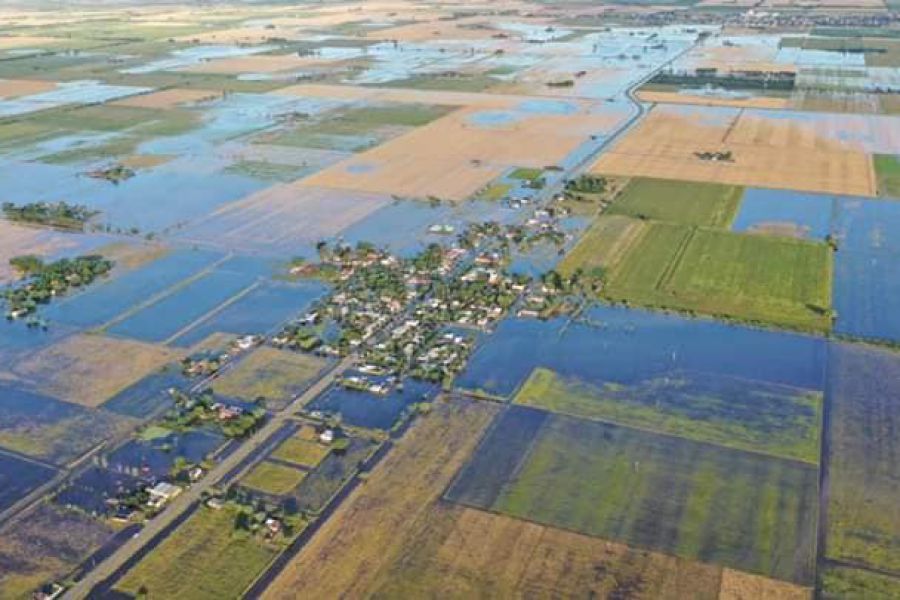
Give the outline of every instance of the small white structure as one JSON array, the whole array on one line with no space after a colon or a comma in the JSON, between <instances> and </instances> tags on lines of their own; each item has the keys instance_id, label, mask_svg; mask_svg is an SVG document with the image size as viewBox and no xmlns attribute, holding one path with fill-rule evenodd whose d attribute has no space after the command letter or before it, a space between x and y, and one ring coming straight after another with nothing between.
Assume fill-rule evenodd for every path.
<instances>
[{"instance_id":1,"label":"small white structure","mask_svg":"<svg viewBox=\"0 0 900 600\"><path fill-rule=\"evenodd\" d=\"M154 508L159 508L176 497L182 492L182 488L173 484L165 482L161 482L149 490L150 500L148 501L148 505Z\"/></svg>"}]
</instances>

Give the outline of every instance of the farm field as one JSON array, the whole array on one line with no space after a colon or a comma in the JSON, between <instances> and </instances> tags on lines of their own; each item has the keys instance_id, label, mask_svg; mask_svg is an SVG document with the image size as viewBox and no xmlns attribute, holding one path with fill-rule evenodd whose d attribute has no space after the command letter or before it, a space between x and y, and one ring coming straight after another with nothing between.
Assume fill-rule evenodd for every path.
<instances>
[{"instance_id":1,"label":"farm field","mask_svg":"<svg viewBox=\"0 0 900 600\"><path fill-rule=\"evenodd\" d=\"M876 155L874 158L874 164L878 193L881 196L900 197L900 160L897 156L883 155Z\"/></svg>"},{"instance_id":2,"label":"farm field","mask_svg":"<svg viewBox=\"0 0 900 600\"><path fill-rule=\"evenodd\" d=\"M254 468L241 480L241 484L267 494L278 495L287 494L296 488L306 476L306 472L292 467L270 462L262 462Z\"/></svg>"},{"instance_id":3,"label":"farm field","mask_svg":"<svg viewBox=\"0 0 900 600\"><path fill-rule=\"evenodd\" d=\"M792 239L730 233L704 229L693 229L660 223L654 225L611 274L603 295L613 300L632 302L641 305L692 311L759 323L771 323L794 329L825 332L831 328L831 308L832 252L825 244Z\"/></svg>"},{"instance_id":4,"label":"farm field","mask_svg":"<svg viewBox=\"0 0 900 600\"><path fill-rule=\"evenodd\" d=\"M808 465L592 421L550 415L534 409L513 406L502 417L445 497L451 501L545 524L753 572L807 586L813 584L817 486L817 470ZM536 424L538 432L500 458L488 449L513 432L518 421Z\"/></svg>"},{"instance_id":5,"label":"farm field","mask_svg":"<svg viewBox=\"0 0 900 600\"><path fill-rule=\"evenodd\" d=\"M516 404L549 410L561 414L630 426L705 442L817 464L820 444L819 436L822 408L821 393L752 381L700 373L678 372L628 385L609 382L599 385L563 377L546 368L536 368L512 401Z\"/></svg>"},{"instance_id":6,"label":"farm field","mask_svg":"<svg viewBox=\"0 0 900 600\"><path fill-rule=\"evenodd\" d=\"M737 186L722 185L706 183L689 183L674 181L637 178L631 180L625 188L623 193L608 210L608 214L620 214L636 218L662 221L715 228L728 228L736 213L744 190Z\"/></svg>"},{"instance_id":7,"label":"farm field","mask_svg":"<svg viewBox=\"0 0 900 600\"><path fill-rule=\"evenodd\" d=\"M330 447L319 442L314 429L305 425L293 436L287 439L278 446L271 455L272 458L304 467L316 468L331 451Z\"/></svg>"},{"instance_id":8,"label":"farm field","mask_svg":"<svg viewBox=\"0 0 900 600\"><path fill-rule=\"evenodd\" d=\"M468 400L453 400L436 402L433 410L414 425L387 457L371 474L366 484L358 488L279 576L265 594L267 598L295 597L313 591L330 595L357 595L373 591L381 571L403 551L419 520L437 501L444 488L471 451L497 409L491 405Z\"/></svg>"},{"instance_id":9,"label":"farm field","mask_svg":"<svg viewBox=\"0 0 900 600\"><path fill-rule=\"evenodd\" d=\"M33 590L47 581L64 577L107 541L115 533L112 528L78 511L68 510L50 503L42 502L23 519L6 523L0 531L0 596L7 598L28 598Z\"/></svg>"},{"instance_id":10,"label":"farm field","mask_svg":"<svg viewBox=\"0 0 900 600\"><path fill-rule=\"evenodd\" d=\"M892 431L900 410L895 391L900 383L900 363L892 351L835 344L830 350L829 398L832 408L828 435L830 452L827 457L829 480L827 513L828 527L824 553L827 558L877 570L882 569L896 573L900 568L900 561L892 550L899 536L896 504L892 502L896 463Z\"/></svg>"},{"instance_id":11,"label":"farm field","mask_svg":"<svg viewBox=\"0 0 900 600\"><path fill-rule=\"evenodd\" d=\"M878 122L842 124L839 117L821 124L807 125L798 112L798 119L772 118L764 112L714 107L700 108L662 105L653 110L647 118L599 159L591 169L598 174L650 177L863 196L875 196L876 189L871 157L860 145L840 141L830 130L855 132L866 127L873 136ZM695 152L732 152L734 162L701 160Z\"/></svg>"},{"instance_id":12,"label":"farm field","mask_svg":"<svg viewBox=\"0 0 900 600\"><path fill-rule=\"evenodd\" d=\"M578 268L589 274L606 272L614 269L634 245L639 243L648 226L642 221L619 215L602 215L596 218L571 251L567 253L557 268L562 274L569 275Z\"/></svg>"},{"instance_id":13,"label":"farm field","mask_svg":"<svg viewBox=\"0 0 900 600\"><path fill-rule=\"evenodd\" d=\"M140 379L179 359L180 353L164 347L99 335L75 335L30 356L12 367L14 376L33 385L44 394L87 407L97 407Z\"/></svg>"},{"instance_id":14,"label":"farm field","mask_svg":"<svg viewBox=\"0 0 900 600\"><path fill-rule=\"evenodd\" d=\"M238 596L269 563L280 548L277 544L261 540L249 533L235 530L236 509L230 506L217 510L201 506L188 520L126 574L116 585L116 590L134 595L144 588L151 595L163 597L217 598Z\"/></svg>"},{"instance_id":15,"label":"farm field","mask_svg":"<svg viewBox=\"0 0 900 600\"><path fill-rule=\"evenodd\" d=\"M276 408L282 406L303 390L328 363L323 359L313 356L267 347L258 349L232 369L217 379L214 385L215 391L222 395L249 402L264 397L267 406Z\"/></svg>"}]
</instances>

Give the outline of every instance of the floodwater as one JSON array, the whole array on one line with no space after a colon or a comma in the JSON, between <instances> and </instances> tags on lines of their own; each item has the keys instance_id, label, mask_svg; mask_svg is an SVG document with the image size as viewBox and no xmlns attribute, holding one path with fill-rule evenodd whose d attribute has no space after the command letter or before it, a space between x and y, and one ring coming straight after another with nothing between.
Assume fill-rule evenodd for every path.
<instances>
[{"instance_id":1,"label":"floodwater","mask_svg":"<svg viewBox=\"0 0 900 600\"><path fill-rule=\"evenodd\" d=\"M437 385L413 380L406 380L402 390L395 390L386 395L380 395L347 389L341 386L334 386L316 399L306 407L307 411L319 411L341 415L342 422L356 426L376 429L389 430L407 407L415 403L430 400L437 391Z\"/></svg>"},{"instance_id":2,"label":"floodwater","mask_svg":"<svg viewBox=\"0 0 900 600\"><path fill-rule=\"evenodd\" d=\"M589 383L606 381L629 384L678 370L700 371L783 384L806 389L822 389L826 343L822 338L754 329L704 320L697 320L619 307L600 306L585 312L588 323L570 323L563 319L544 321L525 319L510 319L501 323L495 334L483 343L456 382L461 388L477 390L508 398L521 385L535 367L542 366Z\"/></svg>"},{"instance_id":3,"label":"floodwater","mask_svg":"<svg viewBox=\"0 0 900 600\"><path fill-rule=\"evenodd\" d=\"M53 468L15 455L0 451L0 512L5 510L36 488L52 479L56 472Z\"/></svg>"},{"instance_id":4,"label":"floodwater","mask_svg":"<svg viewBox=\"0 0 900 600\"><path fill-rule=\"evenodd\" d=\"M276 283L264 283L221 311L196 326L175 340L174 345L188 347L201 341L213 333L222 332L243 335L264 334L285 321L303 312L327 291L327 286L311 281L298 284Z\"/></svg>"},{"instance_id":5,"label":"floodwater","mask_svg":"<svg viewBox=\"0 0 900 600\"><path fill-rule=\"evenodd\" d=\"M775 227L786 227L805 238L824 240L830 232L836 199L832 196L779 190L749 188L745 190L739 211L732 225L732 230L738 232L764 230Z\"/></svg>"}]
</instances>

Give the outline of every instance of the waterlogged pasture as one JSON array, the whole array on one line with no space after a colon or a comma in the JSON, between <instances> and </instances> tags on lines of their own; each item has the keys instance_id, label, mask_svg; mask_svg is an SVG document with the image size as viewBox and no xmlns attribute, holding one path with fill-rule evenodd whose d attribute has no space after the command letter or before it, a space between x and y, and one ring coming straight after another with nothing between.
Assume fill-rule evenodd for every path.
<instances>
[{"instance_id":1,"label":"waterlogged pasture","mask_svg":"<svg viewBox=\"0 0 900 600\"><path fill-rule=\"evenodd\" d=\"M221 434L208 430L199 429L180 433L169 433L148 439L135 439L109 453L106 462L108 468L138 476L148 476L160 478L168 477L177 459L181 458L189 464L201 463L209 455L224 445L226 440Z\"/></svg>"},{"instance_id":2,"label":"waterlogged pasture","mask_svg":"<svg viewBox=\"0 0 900 600\"><path fill-rule=\"evenodd\" d=\"M155 373L149 375L126 388L104 403L101 407L110 412L126 416L138 418L146 418L163 409L172 405L173 401L167 390L184 384L185 379L181 373L180 366L172 364Z\"/></svg>"},{"instance_id":3,"label":"waterlogged pasture","mask_svg":"<svg viewBox=\"0 0 900 600\"><path fill-rule=\"evenodd\" d=\"M578 417L604 421L755 452L759 452L816 464L819 456L819 435L822 407L822 393L769 383L699 372L676 372L626 385L611 383L588 384L573 378L564 378L547 369L537 367L514 398L515 403Z\"/></svg>"},{"instance_id":4,"label":"waterlogged pasture","mask_svg":"<svg viewBox=\"0 0 900 600\"><path fill-rule=\"evenodd\" d=\"M263 346L254 351L251 355L240 361L237 365L218 377L214 383L214 388L218 394L247 402L253 402L260 398L264 398L266 407L271 410L280 410L287 406L291 400L304 391L319 373L329 364L328 360L311 355Z\"/></svg>"},{"instance_id":5,"label":"waterlogged pasture","mask_svg":"<svg viewBox=\"0 0 900 600\"><path fill-rule=\"evenodd\" d=\"M508 319L478 348L465 370L456 380L460 388L506 398L512 395L537 366L542 366L564 376L599 385L607 382L630 385L680 371L705 373L783 385L808 390L822 390L824 385L825 341L814 337L753 329L703 320L696 320L620 307L599 306L586 312L584 322L570 323L560 319L545 321L522 319Z\"/></svg>"},{"instance_id":6,"label":"waterlogged pasture","mask_svg":"<svg viewBox=\"0 0 900 600\"><path fill-rule=\"evenodd\" d=\"M35 589L47 582L60 579L72 571L112 537L114 533L112 528L76 510L68 510L50 503L41 503L37 509L5 525L0 531L0 598L30 598Z\"/></svg>"},{"instance_id":7,"label":"waterlogged pasture","mask_svg":"<svg viewBox=\"0 0 900 600\"><path fill-rule=\"evenodd\" d=\"M135 426L136 421L99 409L90 409L27 391L17 389L0 384L0 447L55 464L65 464L101 442L128 431Z\"/></svg>"},{"instance_id":8,"label":"waterlogged pasture","mask_svg":"<svg viewBox=\"0 0 900 600\"><path fill-rule=\"evenodd\" d=\"M896 482L900 474L900 449L897 445L895 432L900 414L900 358L894 353L886 350L839 344L833 344L830 351L828 399L830 411L826 462L828 466L826 557L864 567L900 572L900 512L896 500Z\"/></svg>"},{"instance_id":9,"label":"waterlogged pasture","mask_svg":"<svg viewBox=\"0 0 900 600\"><path fill-rule=\"evenodd\" d=\"M814 579L814 545L816 526L818 472L813 466L603 423L555 415L524 407L511 407L500 417L470 463L448 491L447 498L466 505L484 508L532 521L666 552L687 558L724 565L806 585ZM498 457L490 450L503 446L507 436L522 440L521 422L531 424L532 435Z\"/></svg>"},{"instance_id":10,"label":"waterlogged pasture","mask_svg":"<svg viewBox=\"0 0 900 600\"><path fill-rule=\"evenodd\" d=\"M52 479L56 473L55 469L44 464L0 450L0 514L36 488Z\"/></svg>"}]
</instances>

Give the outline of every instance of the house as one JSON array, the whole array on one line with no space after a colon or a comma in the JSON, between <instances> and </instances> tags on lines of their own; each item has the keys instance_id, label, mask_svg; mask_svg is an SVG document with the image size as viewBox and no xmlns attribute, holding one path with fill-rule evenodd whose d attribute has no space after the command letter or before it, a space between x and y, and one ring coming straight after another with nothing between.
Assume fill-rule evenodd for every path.
<instances>
[{"instance_id":1,"label":"house","mask_svg":"<svg viewBox=\"0 0 900 600\"><path fill-rule=\"evenodd\" d=\"M224 499L216 497L212 497L206 501L206 505L210 508L216 510L221 510L225 505Z\"/></svg>"},{"instance_id":2,"label":"house","mask_svg":"<svg viewBox=\"0 0 900 600\"><path fill-rule=\"evenodd\" d=\"M176 497L182 492L182 488L167 482L160 482L149 490L150 499L147 504L154 508L159 508Z\"/></svg>"},{"instance_id":3,"label":"house","mask_svg":"<svg viewBox=\"0 0 900 600\"><path fill-rule=\"evenodd\" d=\"M327 429L321 432L319 436L319 440L323 443L328 444L332 443L334 440L334 431L330 429Z\"/></svg>"},{"instance_id":4,"label":"house","mask_svg":"<svg viewBox=\"0 0 900 600\"><path fill-rule=\"evenodd\" d=\"M275 535L279 533L282 529L282 525L281 521L272 517L268 517L265 522L265 525L268 530L270 534Z\"/></svg>"}]
</instances>

